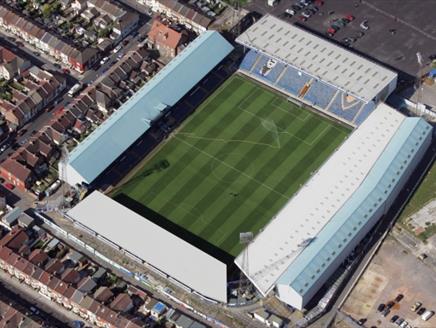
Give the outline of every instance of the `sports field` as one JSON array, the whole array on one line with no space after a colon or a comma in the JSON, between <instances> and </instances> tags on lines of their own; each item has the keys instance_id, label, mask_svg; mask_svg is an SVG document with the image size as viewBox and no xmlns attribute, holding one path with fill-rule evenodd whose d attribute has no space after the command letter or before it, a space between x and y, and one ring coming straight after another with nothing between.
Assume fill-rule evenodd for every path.
<instances>
[{"instance_id":1,"label":"sports field","mask_svg":"<svg viewBox=\"0 0 436 328\"><path fill-rule=\"evenodd\" d=\"M278 212L298 189L348 135L350 130L288 102L286 98L240 76L233 76L222 85L187 121L143 166L133 177L118 188L113 195L122 193L152 209L173 222L230 254L235 256L243 249L239 244L239 233L249 231L256 233Z\"/></svg>"}]
</instances>

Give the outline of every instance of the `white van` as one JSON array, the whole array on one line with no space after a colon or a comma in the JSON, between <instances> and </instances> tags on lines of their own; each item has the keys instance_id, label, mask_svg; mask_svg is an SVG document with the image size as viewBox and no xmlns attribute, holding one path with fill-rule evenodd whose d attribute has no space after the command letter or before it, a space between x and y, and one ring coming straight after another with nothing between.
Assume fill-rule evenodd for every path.
<instances>
[{"instance_id":1,"label":"white van","mask_svg":"<svg viewBox=\"0 0 436 328\"><path fill-rule=\"evenodd\" d=\"M422 313L421 319L425 321L429 320L435 313L434 311L427 310L423 315Z\"/></svg>"}]
</instances>

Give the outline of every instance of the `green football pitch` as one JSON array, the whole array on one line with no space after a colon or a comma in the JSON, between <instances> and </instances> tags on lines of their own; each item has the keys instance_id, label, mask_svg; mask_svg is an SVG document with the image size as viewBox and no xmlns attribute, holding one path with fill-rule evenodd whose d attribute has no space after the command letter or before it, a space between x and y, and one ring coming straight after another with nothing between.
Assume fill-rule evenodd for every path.
<instances>
[{"instance_id":1,"label":"green football pitch","mask_svg":"<svg viewBox=\"0 0 436 328\"><path fill-rule=\"evenodd\" d=\"M165 217L169 220L233 256L238 255L242 248L239 242L239 233L250 231L256 234L277 213L308 178L346 138L350 130L307 110L299 108L284 97L236 74L226 82L198 108L197 112L154 153L130 179L115 190L113 196L122 193Z\"/></svg>"}]
</instances>

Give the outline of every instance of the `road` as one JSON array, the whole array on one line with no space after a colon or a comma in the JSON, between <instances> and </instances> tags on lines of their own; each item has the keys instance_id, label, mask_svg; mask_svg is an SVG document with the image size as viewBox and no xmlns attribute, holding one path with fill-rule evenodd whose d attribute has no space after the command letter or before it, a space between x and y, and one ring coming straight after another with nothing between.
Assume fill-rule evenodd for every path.
<instances>
[{"instance_id":1,"label":"road","mask_svg":"<svg viewBox=\"0 0 436 328\"><path fill-rule=\"evenodd\" d=\"M43 296L25 284L21 283L15 278L13 278L3 271L0 271L0 298L4 299L9 298L13 302L12 306L18 309L24 313L28 313L31 318L39 322L44 321L56 327L72 327L72 321L77 320L82 321L83 319ZM31 305L32 306L38 309L33 314L30 309Z\"/></svg>"}]
</instances>

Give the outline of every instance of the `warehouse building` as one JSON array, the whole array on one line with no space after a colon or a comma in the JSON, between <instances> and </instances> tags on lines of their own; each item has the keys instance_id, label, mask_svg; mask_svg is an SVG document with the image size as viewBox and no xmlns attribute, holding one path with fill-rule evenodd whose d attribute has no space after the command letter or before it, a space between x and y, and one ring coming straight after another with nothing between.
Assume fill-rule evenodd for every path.
<instances>
[{"instance_id":1,"label":"warehouse building","mask_svg":"<svg viewBox=\"0 0 436 328\"><path fill-rule=\"evenodd\" d=\"M191 43L177 56L148 82L71 152L64 170L66 182L73 186L82 183L90 184L113 162L130 146L150 128L151 122L159 118L163 112L168 111L232 51L233 47L216 31L206 31ZM60 173L64 169L60 167Z\"/></svg>"},{"instance_id":2,"label":"warehouse building","mask_svg":"<svg viewBox=\"0 0 436 328\"><path fill-rule=\"evenodd\" d=\"M236 258L235 262L263 295L267 295L271 290L275 289L278 297L284 302L298 309L302 309L381 217L387 212L429 146L432 138L432 127L422 119L407 117L381 102L362 125L355 131L269 223L248 246L247 251ZM248 260L244 261L244 256L248 256Z\"/></svg>"}]
</instances>

